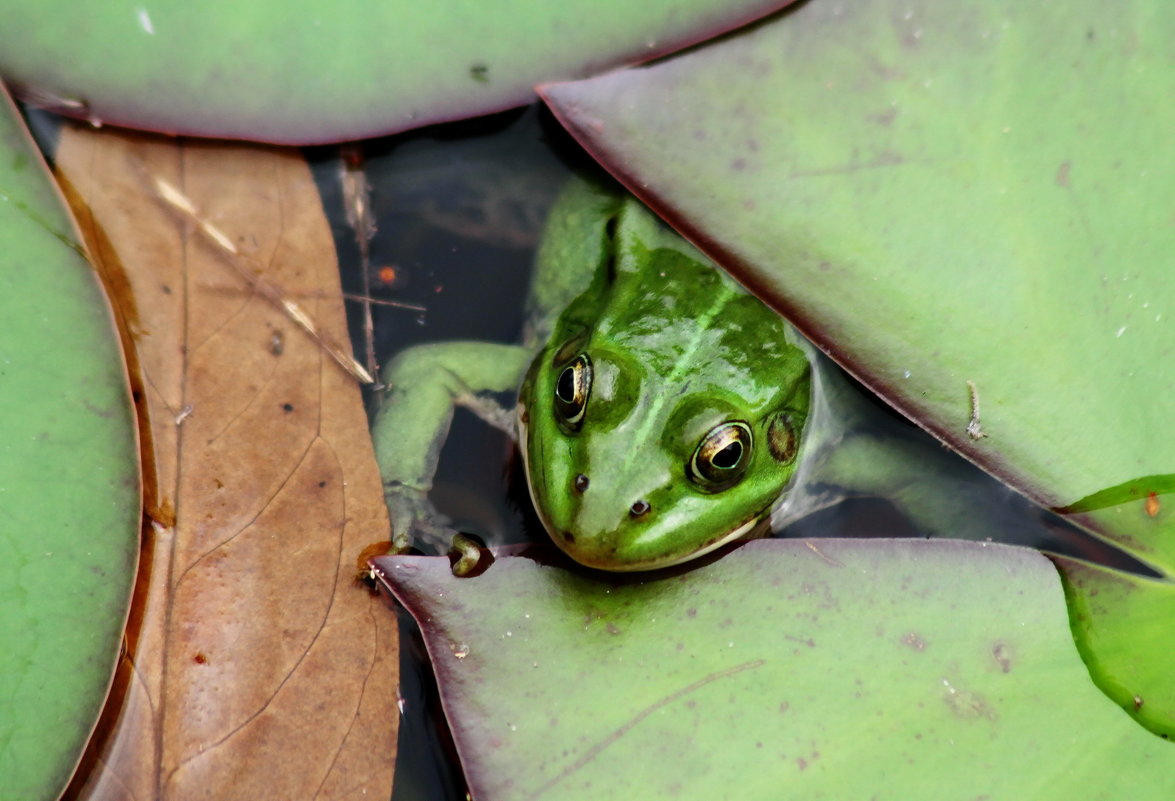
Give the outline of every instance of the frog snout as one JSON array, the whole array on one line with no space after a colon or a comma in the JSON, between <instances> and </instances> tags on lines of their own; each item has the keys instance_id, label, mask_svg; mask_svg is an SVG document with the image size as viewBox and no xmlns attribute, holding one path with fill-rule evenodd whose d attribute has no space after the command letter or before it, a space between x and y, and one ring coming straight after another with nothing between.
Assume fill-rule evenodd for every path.
<instances>
[{"instance_id":1,"label":"frog snout","mask_svg":"<svg viewBox=\"0 0 1175 801\"><path fill-rule=\"evenodd\" d=\"M648 514L651 509L650 503L644 499L638 499L630 506L629 513L632 518L639 518ZM580 473L574 477L572 484L574 490L576 494L583 495L588 489L591 483L589 478L586 474ZM569 541L573 539L570 535L564 535Z\"/></svg>"},{"instance_id":2,"label":"frog snout","mask_svg":"<svg viewBox=\"0 0 1175 801\"><path fill-rule=\"evenodd\" d=\"M655 492L658 487L636 486L630 477L606 472L599 475L585 471L567 476L563 498L568 501L553 519L543 519L554 542L572 558L586 566L607 570L645 569L647 538L657 525L664 508L655 508L662 500Z\"/></svg>"}]
</instances>

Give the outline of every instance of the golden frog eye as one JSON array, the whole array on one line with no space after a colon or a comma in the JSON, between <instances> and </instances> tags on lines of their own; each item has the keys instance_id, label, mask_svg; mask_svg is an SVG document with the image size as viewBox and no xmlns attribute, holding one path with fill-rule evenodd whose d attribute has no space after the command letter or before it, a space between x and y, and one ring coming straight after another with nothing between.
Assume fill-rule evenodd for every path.
<instances>
[{"instance_id":1,"label":"golden frog eye","mask_svg":"<svg viewBox=\"0 0 1175 801\"><path fill-rule=\"evenodd\" d=\"M554 406L560 421L575 431L582 422L590 393L592 376L591 363L586 354L579 354L560 373L556 382L554 396Z\"/></svg>"},{"instance_id":2,"label":"golden frog eye","mask_svg":"<svg viewBox=\"0 0 1175 801\"><path fill-rule=\"evenodd\" d=\"M696 449L689 463L689 478L706 491L718 491L728 488L741 479L750 462L752 445L752 432L748 425L740 421L728 421L712 428L704 437Z\"/></svg>"}]
</instances>

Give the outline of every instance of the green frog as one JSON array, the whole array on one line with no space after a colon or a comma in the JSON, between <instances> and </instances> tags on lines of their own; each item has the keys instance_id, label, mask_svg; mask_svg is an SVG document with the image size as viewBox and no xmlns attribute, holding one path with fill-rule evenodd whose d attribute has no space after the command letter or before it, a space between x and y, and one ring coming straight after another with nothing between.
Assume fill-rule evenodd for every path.
<instances>
[{"instance_id":1,"label":"green frog","mask_svg":"<svg viewBox=\"0 0 1175 801\"><path fill-rule=\"evenodd\" d=\"M586 566L613 571L647 570L683 563L736 539L753 536L843 497L829 476L846 476L868 492L901 490L889 469L881 480L860 465L892 462L869 436L846 436L856 412L832 410L847 394L830 379L820 357L795 330L632 197L577 178L561 195L550 212L537 256L523 343L448 342L416 346L401 353L383 372L387 393L372 428L397 550L420 538L440 543L452 535L427 498L454 407L464 406L517 438L534 507L556 546ZM518 391L515 409L500 409L485 394Z\"/></svg>"}]
</instances>

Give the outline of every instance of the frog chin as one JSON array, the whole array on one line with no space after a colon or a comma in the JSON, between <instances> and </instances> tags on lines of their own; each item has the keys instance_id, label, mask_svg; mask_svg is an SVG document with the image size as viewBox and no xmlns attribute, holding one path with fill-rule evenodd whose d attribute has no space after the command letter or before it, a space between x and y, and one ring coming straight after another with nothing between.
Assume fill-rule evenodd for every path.
<instances>
[{"instance_id":1,"label":"frog chin","mask_svg":"<svg viewBox=\"0 0 1175 801\"><path fill-rule=\"evenodd\" d=\"M577 562L588 567L615 572L629 572L654 570L675 566L703 556L725 545L745 538L749 539L765 530L768 519L763 515L758 515L707 541L700 546L686 551L666 554L660 557L627 558L614 547L597 548L585 547L584 538L576 538L571 533L552 530L544 518L544 523L552 539L561 550ZM598 537L587 538L598 542Z\"/></svg>"},{"instance_id":2,"label":"frog chin","mask_svg":"<svg viewBox=\"0 0 1175 801\"><path fill-rule=\"evenodd\" d=\"M614 572L632 572L653 570L670 567L701 557L729 543L758 536L765 532L770 523L766 512L757 515L691 549L667 552L663 555L625 553L625 549L615 544L619 537L617 532L606 532L590 535L580 534L554 526L536 503L536 509L551 539L567 556L587 567Z\"/></svg>"}]
</instances>

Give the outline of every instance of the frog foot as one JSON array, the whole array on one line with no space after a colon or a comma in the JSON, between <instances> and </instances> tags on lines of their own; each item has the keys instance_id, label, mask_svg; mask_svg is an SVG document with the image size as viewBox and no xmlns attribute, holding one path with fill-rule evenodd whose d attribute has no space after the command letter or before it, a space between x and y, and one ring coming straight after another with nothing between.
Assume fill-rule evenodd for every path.
<instances>
[{"instance_id":1,"label":"frog foot","mask_svg":"<svg viewBox=\"0 0 1175 801\"><path fill-rule=\"evenodd\" d=\"M404 553L413 547L423 545L442 553L446 552L458 532L451 526L451 520L437 510L429 498L426 490L396 482L387 482L384 488L385 499L391 520L393 552Z\"/></svg>"}]
</instances>

